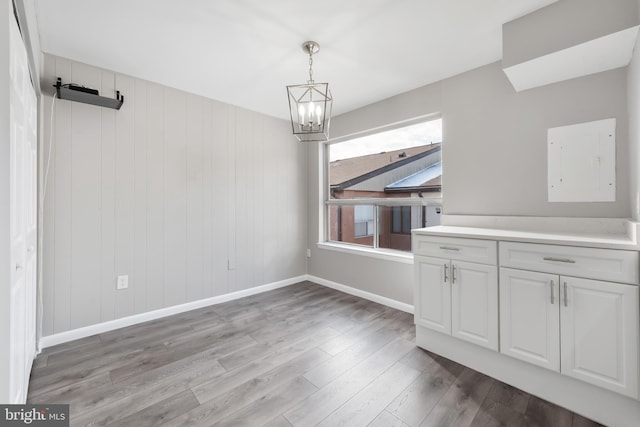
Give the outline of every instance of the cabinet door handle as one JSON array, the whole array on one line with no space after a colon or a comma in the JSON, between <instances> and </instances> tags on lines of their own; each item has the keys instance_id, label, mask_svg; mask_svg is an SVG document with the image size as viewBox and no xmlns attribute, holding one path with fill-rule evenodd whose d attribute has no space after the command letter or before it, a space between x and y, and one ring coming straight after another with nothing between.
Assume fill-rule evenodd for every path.
<instances>
[{"instance_id":1,"label":"cabinet door handle","mask_svg":"<svg viewBox=\"0 0 640 427\"><path fill-rule=\"evenodd\" d=\"M456 278L456 270L455 265L452 264L451 283L454 284L455 284Z\"/></svg>"},{"instance_id":2,"label":"cabinet door handle","mask_svg":"<svg viewBox=\"0 0 640 427\"><path fill-rule=\"evenodd\" d=\"M552 280L550 281L551 293L551 298L550 298L552 306L554 303L554 281Z\"/></svg>"},{"instance_id":3,"label":"cabinet door handle","mask_svg":"<svg viewBox=\"0 0 640 427\"><path fill-rule=\"evenodd\" d=\"M577 261L566 258L547 257L544 257L543 260L548 261L554 261L556 262L571 263L573 264Z\"/></svg>"},{"instance_id":4,"label":"cabinet door handle","mask_svg":"<svg viewBox=\"0 0 640 427\"><path fill-rule=\"evenodd\" d=\"M568 306L567 295L567 284L565 280L564 285L564 306L566 307Z\"/></svg>"},{"instance_id":5,"label":"cabinet door handle","mask_svg":"<svg viewBox=\"0 0 640 427\"><path fill-rule=\"evenodd\" d=\"M455 251L460 251L460 249L456 247L442 246L440 246L440 249L444 250Z\"/></svg>"},{"instance_id":6,"label":"cabinet door handle","mask_svg":"<svg viewBox=\"0 0 640 427\"><path fill-rule=\"evenodd\" d=\"M444 264L444 283L446 283L448 279L447 274L448 264Z\"/></svg>"}]
</instances>

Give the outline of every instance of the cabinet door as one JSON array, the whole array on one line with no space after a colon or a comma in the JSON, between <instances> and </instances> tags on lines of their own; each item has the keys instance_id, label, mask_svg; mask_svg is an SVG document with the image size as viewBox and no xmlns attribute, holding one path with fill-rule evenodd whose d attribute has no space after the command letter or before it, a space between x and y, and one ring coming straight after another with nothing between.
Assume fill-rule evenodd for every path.
<instances>
[{"instance_id":1,"label":"cabinet door","mask_svg":"<svg viewBox=\"0 0 640 427\"><path fill-rule=\"evenodd\" d=\"M500 268L500 349L501 353L556 371L560 371L560 335L559 323L560 317L559 276L551 274Z\"/></svg>"},{"instance_id":2,"label":"cabinet door","mask_svg":"<svg viewBox=\"0 0 640 427\"><path fill-rule=\"evenodd\" d=\"M561 276L561 326L562 348L561 373L634 398L638 398L638 286L627 285Z\"/></svg>"},{"instance_id":3,"label":"cabinet door","mask_svg":"<svg viewBox=\"0 0 640 427\"><path fill-rule=\"evenodd\" d=\"M415 284L414 302L415 310L415 322L420 325L447 334L451 334L451 315L450 272L450 264L449 260L419 256L415 256L414 260L416 273Z\"/></svg>"},{"instance_id":4,"label":"cabinet door","mask_svg":"<svg viewBox=\"0 0 640 427\"><path fill-rule=\"evenodd\" d=\"M459 261L453 261L451 271L451 292L452 336L498 351L498 302L497 267L493 266Z\"/></svg>"}]
</instances>

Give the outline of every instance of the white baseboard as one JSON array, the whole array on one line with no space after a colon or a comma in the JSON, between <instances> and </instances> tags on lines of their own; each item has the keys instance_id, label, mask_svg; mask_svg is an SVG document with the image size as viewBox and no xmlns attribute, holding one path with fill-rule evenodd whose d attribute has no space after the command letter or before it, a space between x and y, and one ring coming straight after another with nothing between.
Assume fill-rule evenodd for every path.
<instances>
[{"instance_id":1,"label":"white baseboard","mask_svg":"<svg viewBox=\"0 0 640 427\"><path fill-rule=\"evenodd\" d=\"M243 290L200 300L156 310L92 325L60 333L42 337L39 343L39 348L41 349L121 328L176 314L217 304L265 292L298 283L309 279L306 275L299 276Z\"/></svg>"},{"instance_id":2,"label":"white baseboard","mask_svg":"<svg viewBox=\"0 0 640 427\"><path fill-rule=\"evenodd\" d=\"M355 288L335 282L311 275L307 275L306 280L346 293L366 299L393 308L412 314L414 313L414 306L372 293Z\"/></svg>"},{"instance_id":3,"label":"white baseboard","mask_svg":"<svg viewBox=\"0 0 640 427\"><path fill-rule=\"evenodd\" d=\"M414 306L335 282L310 275L302 275L296 277L214 297L204 299L130 316L80 328L42 337L39 343L39 348L42 349L75 340L137 324L229 301L261 293L302 282L306 280L343 292L394 308L405 312L413 314Z\"/></svg>"}]
</instances>

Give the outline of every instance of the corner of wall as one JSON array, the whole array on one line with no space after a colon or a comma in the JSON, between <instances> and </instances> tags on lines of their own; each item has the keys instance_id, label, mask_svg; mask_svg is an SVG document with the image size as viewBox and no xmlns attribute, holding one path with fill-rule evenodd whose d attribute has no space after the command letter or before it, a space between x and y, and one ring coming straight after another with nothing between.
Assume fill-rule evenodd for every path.
<instances>
[{"instance_id":1,"label":"corner of wall","mask_svg":"<svg viewBox=\"0 0 640 427\"><path fill-rule=\"evenodd\" d=\"M33 77L33 81L37 94L40 94L39 76L41 75L44 61L40 43L40 37L38 29L37 16L36 16L34 0L24 0L20 1L16 1L15 4L23 34L24 41L28 51L28 58L30 67L35 75Z\"/></svg>"},{"instance_id":2,"label":"corner of wall","mask_svg":"<svg viewBox=\"0 0 640 427\"><path fill-rule=\"evenodd\" d=\"M629 128L630 193L631 217L636 221L640 219L640 121L639 117L640 113L640 36L639 36L634 49L632 58L627 70L627 101Z\"/></svg>"}]
</instances>

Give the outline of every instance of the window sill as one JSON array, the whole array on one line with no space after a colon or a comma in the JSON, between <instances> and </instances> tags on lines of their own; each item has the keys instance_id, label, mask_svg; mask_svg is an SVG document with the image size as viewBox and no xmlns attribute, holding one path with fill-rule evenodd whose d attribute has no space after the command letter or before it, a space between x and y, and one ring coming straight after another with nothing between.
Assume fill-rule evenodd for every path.
<instances>
[{"instance_id":1,"label":"window sill","mask_svg":"<svg viewBox=\"0 0 640 427\"><path fill-rule=\"evenodd\" d=\"M410 252L403 252L395 250L381 249L377 249L366 247L360 247L352 245L329 242L320 242L316 244L319 249L323 249L340 252L380 259L408 264L413 264L413 254Z\"/></svg>"}]
</instances>

